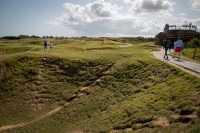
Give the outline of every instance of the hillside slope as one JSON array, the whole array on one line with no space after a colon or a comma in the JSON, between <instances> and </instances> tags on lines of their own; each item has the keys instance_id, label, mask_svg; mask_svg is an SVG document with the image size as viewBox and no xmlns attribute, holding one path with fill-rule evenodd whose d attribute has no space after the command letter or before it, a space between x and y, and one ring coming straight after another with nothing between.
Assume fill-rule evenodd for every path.
<instances>
[{"instance_id":1,"label":"hillside slope","mask_svg":"<svg viewBox=\"0 0 200 133\"><path fill-rule=\"evenodd\" d=\"M177 68L166 63L158 60L150 54L150 50L154 50L158 47L150 43L135 44L130 47L119 47L123 44L113 42L108 40L103 46L98 40L78 40L54 41L54 45L53 50L43 51L42 40L39 45L32 44L26 41L22 43L9 42L9 47L5 42L0 44L0 49L9 49L10 52L1 56L0 63L0 107L0 132L36 132L40 133L89 132L185 132L200 132L200 79L186 73ZM16 51L16 47L23 50Z\"/></svg>"}]
</instances>

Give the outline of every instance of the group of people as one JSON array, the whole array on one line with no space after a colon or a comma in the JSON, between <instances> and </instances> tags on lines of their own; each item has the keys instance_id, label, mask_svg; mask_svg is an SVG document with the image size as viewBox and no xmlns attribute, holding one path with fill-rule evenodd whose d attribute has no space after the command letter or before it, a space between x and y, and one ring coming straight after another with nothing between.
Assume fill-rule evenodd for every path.
<instances>
[{"instance_id":1,"label":"group of people","mask_svg":"<svg viewBox=\"0 0 200 133\"><path fill-rule=\"evenodd\" d=\"M53 43L48 41L48 43L45 39L44 44L44 51L47 50L48 46L50 47L50 51L52 49L53 45Z\"/></svg>"},{"instance_id":2,"label":"group of people","mask_svg":"<svg viewBox=\"0 0 200 133\"><path fill-rule=\"evenodd\" d=\"M172 58L175 58L177 53L178 53L178 57L177 57L179 61L180 59L180 53L182 50L183 46L183 42L179 36L178 39L174 44L174 46L173 46L171 42L168 38L164 41L163 45L163 49L165 49L165 53L163 58L168 59L168 56L167 51L173 47L174 47L174 55L173 54Z\"/></svg>"}]
</instances>

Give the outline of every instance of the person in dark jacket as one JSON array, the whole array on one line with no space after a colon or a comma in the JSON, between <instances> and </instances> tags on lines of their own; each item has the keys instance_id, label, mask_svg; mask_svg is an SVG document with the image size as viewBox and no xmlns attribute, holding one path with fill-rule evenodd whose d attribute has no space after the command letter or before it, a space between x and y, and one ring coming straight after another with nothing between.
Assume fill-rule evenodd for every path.
<instances>
[{"instance_id":1,"label":"person in dark jacket","mask_svg":"<svg viewBox=\"0 0 200 133\"><path fill-rule=\"evenodd\" d=\"M45 39L44 44L44 51L47 50L47 43Z\"/></svg>"},{"instance_id":2,"label":"person in dark jacket","mask_svg":"<svg viewBox=\"0 0 200 133\"><path fill-rule=\"evenodd\" d=\"M168 38L164 41L163 48L164 50L165 48L165 53L163 58L169 59L168 58L168 56L167 52L170 46L170 42L171 43L169 39Z\"/></svg>"}]
</instances>

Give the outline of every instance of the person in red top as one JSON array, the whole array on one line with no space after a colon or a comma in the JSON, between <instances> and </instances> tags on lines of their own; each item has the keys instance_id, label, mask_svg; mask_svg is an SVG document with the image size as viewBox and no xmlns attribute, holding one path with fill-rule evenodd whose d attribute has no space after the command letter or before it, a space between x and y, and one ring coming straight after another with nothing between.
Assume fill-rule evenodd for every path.
<instances>
[{"instance_id":1,"label":"person in red top","mask_svg":"<svg viewBox=\"0 0 200 133\"><path fill-rule=\"evenodd\" d=\"M178 61L180 58L180 52L182 51L183 43L183 42L180 37L179 37L175 44L174 49L175 53L174 51L174 54L172 58L176 58L175 57L178 52Z\"/></svg>"}]
</instances>

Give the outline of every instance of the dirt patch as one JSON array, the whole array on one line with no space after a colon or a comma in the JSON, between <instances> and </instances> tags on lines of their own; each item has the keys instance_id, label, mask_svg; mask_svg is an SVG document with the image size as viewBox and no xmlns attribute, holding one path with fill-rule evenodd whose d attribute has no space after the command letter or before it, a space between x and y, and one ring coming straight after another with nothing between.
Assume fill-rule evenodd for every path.
<instances>
[{"instance_id":1,"label":"dirt patch","mask_svg":"<svg viewBox=\"0 0 200 133\"><path fill-rule=\"evenodd\" d=\"M152 120L152 125L156 127L162 127L169 126L169 120L165 117L159 117L159 118L153 121Z\"/></svg>"},{"instance_id":2,"label":"dirt patch","mask_svg":"<svg viewBox=\"0 0 200 133\"><path fill-rule=\"evenodd\" d=\"M182 115L176 114L171 116L170 121L170 123L177 123L175 122L187 123L198 118L197 113L195 112L189 115Z\"/></svg>"},{"instance_id":3,"label":"dirt patch","mask_svg":"<svg viewBox=\"0 0 200 133\"><path fill-rule=\"evenodd\" d=\"M169 121L167 117L160 117L156 119L149 122L143 123L137 123L132 125L132 128L136 130L147 127L152 127L150 128L159 127L165 127L170 125Z\"/></svg>"},{"instance_id":4,"label":"dirt patch","mask_svg":"<svg viewBox=\"0 0 200 133\"><path fill-rule=\"evenodd\" d=\"M0 127L0 132L3 131L10 129L17 128L18 127L22 127L30 123L18 123L20 124L12 125L4 126Z\"/></svg>"}]
</instances>

